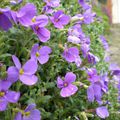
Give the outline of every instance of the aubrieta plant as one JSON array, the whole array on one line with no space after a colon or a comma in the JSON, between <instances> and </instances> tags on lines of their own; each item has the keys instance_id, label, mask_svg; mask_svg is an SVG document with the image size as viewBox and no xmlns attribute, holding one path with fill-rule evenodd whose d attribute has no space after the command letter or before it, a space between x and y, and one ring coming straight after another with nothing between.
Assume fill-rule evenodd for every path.
<instances>
[{"instance_id":1,"label":"aubrieta plant","mask_svg":"<svg viewBox=\"0 0 120 120\"><path fill-rule=\"evenodd\" d=\"M75 4L79 7L77 11L73 11L73 14L71 9L65 7L68 1L64 2L64 4L59 0L47 0L39 1L25 0L27 1L19 0L12 0L7 3L10 7L5 7L0 8L0 27L1 31L0 33L1 37L0 41L5 38L5 43L8 42L2 49L6 48L7 55L4 51L2 57L0 57L0 120L70 120L86 120L90 118L96 119L96 117L106 119L109 115L108 108L109 106L106 101L105 97L109 90L109 75L114 76L116 71L112 70L112 75L108 71L108 63L104 61L104 51L108 49L108 45L106 40L103 35L103 30L100 25L102 21L98 21L97 16L92 10L92 6L83 0L78 0ZM100 27L95 27L97 25Z\"/></svg>"}]
</instances>

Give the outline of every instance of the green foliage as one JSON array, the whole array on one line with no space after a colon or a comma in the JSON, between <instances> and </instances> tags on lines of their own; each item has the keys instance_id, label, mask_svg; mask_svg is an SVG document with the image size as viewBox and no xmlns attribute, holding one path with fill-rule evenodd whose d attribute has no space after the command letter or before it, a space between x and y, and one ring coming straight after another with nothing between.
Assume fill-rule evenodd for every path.
<instances>
[{"instance_id":1,"label":"green foliage","mask_svg":"<svg viewBox=\"0 0 120 120\"><path fill-rule=\"evenodd\" d=\"M13 105L14 104L10 104L7 111L3 112L0 113L0 120L13 120L14 112L13 113L13 108L18 107L25 108L26 105L30 103L35 103L37 104L37 108L41 111L42 119L43 120L74 120L78 117L82 120L98 120L98 119L94 113L87 113L86 111L90 109L95 109L97 105L97 103L89 103L87 100L86 89L82 87L83 88L79 87L79 91L74 96L67 98L61 98L59 92L60 94L60 90L57 88L56 83L57 76L63 76L67 73L66 72L70 71L74 72L77 76L77 81L85 83L86 85L90 85L87 79L86 73L79 69L77 69L76 65L72 64L68 64L61 56L62 51L59 47L59 44L65 45L63 44L67 42L67 31L60 31L54 28L50 23L47 27L51 32L51 39L46 43L42 43L42 45L47 45L51 47L52 49L52 54L50 55L50 59L48 63L44 65L39 65L37 75L39 79L38 83L36 85L32 86L26 86L24 85L20 82L15 83L12 87L11 89L13 90L20 91L21 93L21 97L18 103ZM10 32L5 32L1 31L0 34L0 61L2 61L6 67L13 65L13 63L11 59L11 55L15 54L20 60L23 64L29 59L30 55L30 51L34 43L38 43L39 41L37 37L32 31L30 28L25 28L18 25L17 27L17 25L8 31ZM85 65L88 67L96 67L99 73L102 71L102 72L106 72L108 70L108 66L104 61L104 57L105 53L101 43L98 36L104 33L104 29L106 22L102 23L98 21L96 21L96 22L92 24L87 26L83 26L83 31L85 32L87 36L90 36L91 40L91 52L93 53L100 58L100 62L96 66L92 66L88 64ZM64 0L62 1L63 5L58 9L64 9L66 14L72 13L72 15L78 14L80 9L77 1L69 0ZM39 0L31 0L29 1L35 3L38 8L38 12L41 13L41 9L43 5L43 3ZM1 5L2 7L6 6L7 2ZM72 25L67 25L65 29L67 29ZM16 7L12 9L17 9L21 6L16 6L18 7ZM106 19L105 15L104 17L104 21ZM71 44L67 45L71 47ZM112 114L111 116L116 116ZM107 118L110 120L113 120L111 119ZM25 4L25 1L24 3L21 4ZM111 91L110 94L112 93Z\"/></svg>"}]
</instances>

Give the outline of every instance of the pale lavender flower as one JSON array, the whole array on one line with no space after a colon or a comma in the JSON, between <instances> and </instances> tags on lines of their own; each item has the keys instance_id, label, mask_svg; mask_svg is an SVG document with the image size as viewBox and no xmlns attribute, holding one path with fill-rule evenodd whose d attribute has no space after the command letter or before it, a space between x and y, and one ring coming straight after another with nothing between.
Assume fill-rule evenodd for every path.
<instances>
[{"instance_id":1,"label":"pale lavender flower","mask_svg":"<svg viewBox=\"0 0 120 120\"><path fill-rule=\"evenodd\" d=\"M42 0L48 5L46 6L54 7L52 8L57 7L60 5L60 0Z\"/></svg>"},{"instance_id":2,"label":"pale lavender flower","mask_svg":"<svg viewBox=\"0 0 120 120\"><path fill-rule=\"evenodd\" d=\"M39 44L35 44L32 48L31 53L31 59L33 59L38 60L40 64L44 64L48 62L49 58L49 55L52 51L50 47L46 46L44 46L40 47Z\"/></svg>"},{"instance_id":3,"label":"pale lavender flower","mask_svg":"<svg viewBox=\"0 0 120 120\"><path fill-rule=\"evenodd\" d=\"M34 75L37 70L38 67L37 62L31 59L26 62L22 67L21 64L18 58L14 55L13 54L12 58L15 65L16 66L12 66L9 68L11 72L14 72L12 73L17 75L15 76L19 76L18 77L23 84L30 85L34 85L37 81L38 79L36 75Z\"/></svg>"},{"instance_id":4,"label":"pale lavender flower","mask_svg":"<svg viewBox=\"0 0 120 120\"><path fill-rule=\"evenodd\" d=\"M67 14L66 16L62 10L58 10L57 13L56 11L52 17L50 17L51 22L53 23L56 28L63 29L65 25L66 25L70 22L70 18Z\"/></svg>"},{"instance_id":5,"label":"pale lavender flower","mask_svg":"<svg viewBox=\"0 0 120 120\"><path fill-rule=\"evenodd\" d=\"M22 3L24 1L22 0L10 0L10 2L12 5L16 5Z\"/></svg>"},{"instance_id":6,"label":"pale lavender flower","mask_svg":"<svg viewBox=\"0 0 120 120\"><path fill-rule=\"evenodd\" d=\"M100 106L102 107L98 107L96 110L96 114L101 118L104 119L108 117L109 115L109 113L106 107L104 106Z\"/></svg>"},{"instance_id":7,"label":"pale lavender flower","mask_svg":"<svg viewBox=\"0 0 120 120\"><path fill-rule=\"evenodd\" d=\"M68 97L75 94L76 93L78 89L77 86L76 86L71 83L75 82L76 76L74 73L70 72L69 72L65 75L64 82L59 76L57 79L57 87L61 89L60 95L63 97Z\"/></svg>"},{"instance_id":8,"label":"pale lavender flower","mask_svg":"<svg viewBox=\"0 0 120 120\"><path fill-rule=\"evenodd\" d=\"M35 104L31 104L27 106L25 110L21 113L22 112L18 112L15 116L14 120L41 120L41 114L39 110L35 108L37 106ZM23 113L25 114L22 114Z\"/></svg>"}]
</instances>

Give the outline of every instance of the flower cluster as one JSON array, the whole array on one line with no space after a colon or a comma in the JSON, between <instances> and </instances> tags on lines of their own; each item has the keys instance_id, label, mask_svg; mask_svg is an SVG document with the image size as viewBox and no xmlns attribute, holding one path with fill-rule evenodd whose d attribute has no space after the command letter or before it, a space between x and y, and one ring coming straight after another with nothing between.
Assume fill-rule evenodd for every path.
<instances>
[{"instance_id":1,"label":"flower cluster","mask_svg":"<svg viewBox=\"0 0 120 120\"><path fill-rule=\"evenodd\" d=\"M65 45L60 44L60 48L64 51L60 55L64 61L67 61L69 65L71 63L76 64L78 70L81 70L85 72L89 83L88 85L85 85L84 82L82 83L77 79L77 75L71 71L66 72L65 78L61 78L61 73L57 79L57 88L61 89L60 94L63 98L69 97L75 94L79 91L80 83L87 88L87 93L88 101L91 102L97 101L100 107L96 108L96 113L99 117L104 118L108 117L109 115L107 108L102 101L102 97L108 90L108 82L109 84L107 73L101 74L99 75L94 65L98 63L101 60L97 56L92 53L91 48L91 38L84 33L82 28L83 24L88 25L95 21L96 14L92 12L92 7L83 0L77 0L82 8L83 12L79 14L72 16L66 14L64 10L55 9L60 6L60 0L42 0L45 4L42 10L42 14L38 14L36 6L32 3L28 3L19 9L18 11L14 11L9 8L3 8L5 9L0 8L0 27L2 30L7 31L12 28L13 25L20 25L26 28L30 28L35 34L38 38L40 43L45 43L50 41L51 35L50 30L48 30L47 26L50 22L56 30L57 28L60 32L62 31L66 31L65 27L70 25L67 30L67 34L66 41ZM9 102L14 103L18 102L20 96L20 92L16 92L8 89L19 80L20 80L22 84L30 86L37 84L38 78L36 73L40 64L42 66L48 62L50 58L50 54L52 53L52 48L46 45L43 46L37 43L35 43L32 48L30 52L30 59L26 61L23 65L21 64L19 58L12 54L12 59L15 66L8 67L7 73L7 77L3 80L0 79L0 111L6 110ZM16 109L17 113L14 120L41 120L41 115L39 110L35 108L35 104L31 104L24 110ZM108 44L104 37L101 34L100 38L104 48L108 50ZM16 1L11 1L11 4L21 4L22 0Z\"/></svg>"}]
</instances>

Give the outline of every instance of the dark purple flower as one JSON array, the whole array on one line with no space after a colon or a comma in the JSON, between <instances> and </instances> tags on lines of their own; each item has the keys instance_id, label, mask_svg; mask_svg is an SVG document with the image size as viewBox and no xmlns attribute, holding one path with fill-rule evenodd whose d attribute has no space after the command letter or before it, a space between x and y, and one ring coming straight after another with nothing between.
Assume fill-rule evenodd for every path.
<instances>
[{"instance_id":1,"label":"dark purple flower","mask_svg":"<svg viewBox=\"0 0 120 120\"><path fill-rule=\"evenodd\" d=\"M14 119L15 120L41 120L41 115L39 110L35 108L37 106L35 104L32 104L28 105L26 109L24 111L20 112L17 113Z\"/></svg>"},{"instance_id":2,"label":"dark purple flower","mask_svg":"<svg viewBox=\"0 0 120 120\"><path fill-rule=\"evenodd\" d=\"M0 80L0 111L2 111L6 110L7 106L9 102L11 103L15 103L19 100L20 94L19 92L14 92L16 91L7 90L10 88L11 84L11 82L7 80Z\"/></svg>"},{"instance_id":3,"label":"dark purple flower","mask_svg":"<svg viewBox=\"0 0 120 120\"><path fill-rule=\"evenodd\" d=\"M42 0L48 5L46 6L54 7L58 7L60 4L60 0Z\"/></svg>"},{"instance_id":4,"label":"dark purple flower","mask_svg":"<svg viewBox=\"0 0 120 120\"><path fill-rule=\"evenodd\" d=\"M104 106L100 106L102 107L98 107L96 110L96 114L101 118L104 119L108 117L109 115L109 113L106 107Z\"/></svg>"},{"instance_id":5,"label":"dark purple flower","mask_svg":"<svg viewBox=\"0 0 120 120\"><path fill-rule=\"evenodd\" d=\"M90 9L92 7L90 5L85 2L85 0L78 0L78 2L82 7L84 10Z\"/></svg>"},{"instance_id":6,"label":"dark purple flower","mask_svg":"<svg viewBox=\"0 0 120 120\"><path fill-rule=\"evenodd\" d=\"M89 51L87 55L88 62L92 64L97 64L95 63L99 62L99 58L91 53Z\"/></svg>"},{"instance_id":7,"label":"dark purple flower","mask_svg":"<svg viewBox=\"0 0 120 120\"><path fill-rule=\"evenodd\" d=\"M66 61L71 62L75 62L77 57L79 57L79 51L77 47L73 47L69 48L66 47L62 55L62 56Z\"/></svg>"},{"instance_id":8,"label":"dark purple flower","mask_svg":"<svg viewBox=\"0 0 120 120\"><path fill-rule=\"evenodd\" d=\"M37 62L32 59L28 60L22 67L21 64L18 58L14 55L13 54L12 58L15 65L16 66L11 66L9 69L9 71L14 72L12 73L17 75L16 76L21 80L19 81L23 81L21 82L27 85L34 85L37 81L38 80L37 76L34 75L37 70L38 64L37 66Z\"/></svg>"},{"instance_id":9,"label":"dark purple flower","mask_svg":"<svg viewBox=\"0 0 120 120\"><path fill-rule=\"evenodd\" d=\"M108 50L109 49L109 45L108 45L107 41L104 36L101 35L100 38L101 41L105 50Z\"/></svg>"},{"instance_id":10,"label":"dark purple flower","mask_svg":"<svg viewBox=\"0 0 120 120\"><path fill-rule=\"evenodd\" d=\"M41 42L45 42L49 40L50 38L50 31L46 28L45 27L48 23L48 17L45 15L40 15L36 17L35 17L32 19L33 25L31 26L33 30L38 37Z\"/></svg>"},{"instance_id":11,"label":"dark purple flower","mask_svg":"<svg viewBox=\"0 0 120 120\"><path fill-rule=\"evenodd\" d=\"M34 4L30 3L27 3L26 5L21 8L18 12L14 12L14 11L11 12L12 16L13 19L16 24L19 23L26 27L28 27L33 24L32 20L34 17L34 15L35 17L37 13L36 6L35 8Z\"/></svg>"},{"instance_id":12,"label":"dark purple flower","mask_svg":"<svg viewBox=\"0 0 120 120\"><path fill-rule=\"evenodd\" d=\"M10 0L10 2L12 5L16 5L22 3L24 1L22 0Z\"/></svg>"},{"instance_id":13,"label":"dark purple flower","mask_svg":"<svg viewBox=\"0 0 120 120\"><path fill-rule=\"evenodd\" d=\"M58 11L54 13L53 17L50 17L51 22L53 23L56 28L63 29L65 25L66 25L70 22L70 18L67 14L66 16L62 10L58 10Z\"/></svg>"},{"instance_id":14,"label":"dark purple flower","mask_svg":"<svg viewBox=\"0 0 120 120\"><path fill-rule=\"evenodd\" d=\"M32 49L31 52L31 58L39 61L40 64L44 64L48 62L49 58L49 55L52 51L50 47L46 46L41 47L37 44L35 44Z\"/></svg>"},{"instance_id":15,"label":"dark purple flower","mask_svg":"<svg viewBox=\"0 0 120 120\"><path fill-rule=\"evenodd\" d=\"M11 16L11 12L9 8L5 8L5 9L0 8L0 28L6 31L7 31L12 27L11 18L10 20Z\"/></svg>"},{"instance_id":16,"label":"dark purple flower","mask_svg":"<svg viewBox=\"0 0 120 120\"><path fill-rule=\"evenodd\" d=\"M68 97L76 93L78 89L77 86L76 86L71 83L75 82L76 76L76 75L71 72L69 72L65 75L64 82L59 76L57 79L57 87L61 89L60 95L63 97Z\"/></svg>"}]
</instances>

